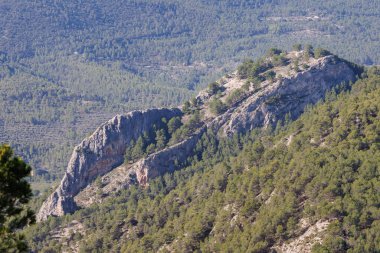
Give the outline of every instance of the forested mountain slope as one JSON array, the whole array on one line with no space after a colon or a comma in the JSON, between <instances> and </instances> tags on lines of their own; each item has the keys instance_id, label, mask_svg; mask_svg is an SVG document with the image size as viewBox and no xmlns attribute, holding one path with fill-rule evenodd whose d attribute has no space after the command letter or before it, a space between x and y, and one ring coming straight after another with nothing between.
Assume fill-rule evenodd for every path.
<instances>
[{"instance_id":1,"label":"forested mountain slope","mask_svg":"<svg viewBox=\"0 0 380 253\"><path fill-rule=\"evenodd\" d=\"M241 0L206 1L152 0L100 1L96 0L40 1L5 0L0 2L0 107L5 109L0 111L0 141L11 143L43 176L34 180L43 181L61 176L71 147L102 122L117 113L156 106L167 106L179 104L194 94L194 89L206 86L208 82L227 70L233 69L246 57L256 57L272 46L289 47L296 42L309 43L326 47L344 57L358 63L371 64L380 62L377 47L379 43L379 2L375 0L304 1L264 0L247 1Z\"/></svg>"},{"instance_id":2,"label":"forested mountain slope","mask_svg":"<svg viewBox=\"0 0 380 253\"><path fill-rule=\"evenodd\" d=\"M361 78L353 84L338 86L326 94L325 99L314 106L307 107L305 113L293 123L288 115L274 127L256 128L244 134L238 134L228 137L209 131L204 131L194 150L194 155L188 158L186 168L159 176L144 187L132 185L100 203L95 203L72 214L57 218L51 217L46 221L24 231L33 250L99 252L266 252L376 252L380 250L380 215L380 201L379 197L380 177L379 167L380 129L379 113L380 95L380 72L378 68L372 68L361 74ZM258 76L251 72L259 66L250 61L239 67L238 75L245 78L253 78L247 83L255 87L256 77L263 76L270 78L271 69ZM140 158L140 148L126 149L126 164ZM95 187L99 190L94 193L98 198L103 198L105 180L95 180ZM207 106L214 115L223 115L225 109L219 111L221 104L215 101ZM223 103L227 103L219 86L214 84L209 86L208 92L219 95ZM273 99L268 103L279 109L285 98ZM171 138L179 138L184 128L177 124L177 134L171 134ZM188 109L186 103L182 110L190 109L193 116L197 114L193 103ZM153 148L159 148L159 138L155 139ZM142 152L153 152L146 148Z\"/></svg>"},{"instance_id":3,"label":"forested mountain slope","mask_svg":"<svg viewBox=\"0 0 380 253\"><path fill-rule=\"evenodd\" d=\"M124 115L118 115L99 127L94 133L75 147L60 185L43 204L37 216L37 220L44 220L49 216L59 216L76 211L76 205L88 206L89 203L102 201L91 193L97 192L86 188L99 176L103 184L100 190L111 195L117 194L117 189L123 189L137 183L144 188L155 177L180 169L189 164L188 160L195 155L200 144L202 134L207 131L221 137L243 134L257 127L275 127L278 121L296 119L304 110L306 106L314 104L324 97L326 92L340 85L355 81L358 75L362 72L362 68L332 55L327 50L308 48L302 51L283 52L273 48L262 58L255 62L249 61L240 66L237 73L230 74L211 84L207 90L203 91L196 97L182 106L182 110L162 108L157 110L137 111ZM89 192L83 195L81 190Z\"/></svg>"},{"instance_id":4,"label":"forested mountain slope","mask_svg":"<svg viewBox=\"0 0 380 253\"><path fill-rule=\"evenodd\" d=\"M45 0L36 2L12 1L4 0L1 4L1 44L3 51L13 58L20 58L39 55L60 50L68 54L83 54L88 59L99 61L104 60L126 60L126 66L134 65L139 62L146 65L167 61L182 62L190 65L195 61L224 60L228 57L240 57L237 53L255 48L263 49L262 42L274 42L275 37L284 37L283 45L300 41L310 42L318 36L320 44L340 41L350 46L344 48L334 45L329 48L351 60L361 63L379 62L378 53L371 51L378 39L378 32L374 24L379 21L379 3L373 0L363 1L356 0L327 2L323 1L296 1L272 0L268 1L258 0L253 1L233 0L212 1L192 0L185 3L177 0L160 0L146 1L142 0L110 1L87 0L83 1L73 0L62 2ZM361 45L362 52L355 51L353 47ZM256 54L260 52L256 49Z\"/></svg>"}]
</instances>

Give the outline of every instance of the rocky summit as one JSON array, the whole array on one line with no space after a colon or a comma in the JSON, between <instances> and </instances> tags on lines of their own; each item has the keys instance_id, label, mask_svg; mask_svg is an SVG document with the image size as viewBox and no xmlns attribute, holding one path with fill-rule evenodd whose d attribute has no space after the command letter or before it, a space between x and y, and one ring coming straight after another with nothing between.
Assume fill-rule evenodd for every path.
<instances>
[{"instance_id":1,"label":"rocky summit","mask_svg":"<svg viewBox=\"0 0 380 253\"><path fill-rule=\"evenodd\" d=\"M181 169L188 157L192 156L202 134L207 131L211 131L218 137L231 137L259 127L275 127L278 122L296 118L304 111L306 106L315 104L323 98L327 92L343 84L347 84L356 80L357 72L355 66L333 55L326 55L318 57L304 57L304 51L275 53L257 63L245 63L248 72L242 68L212 84L191 101L186 103L179 109L153 109L145 111L136 111L117 116L102 125L89 137L74 149L65 174L59 186L43 204L37 216L38 221L44 220L51 216L61 216L102 200L93 194L97 189L101 189L104 197L110 196L116 192L127 188L132 184L137 184L143 187L147 186L150 180L165 173ZM179 118L182 125L188 125L197 118L197 122L180 138L173 138L164 146L155 145L156 149L137 159L125 161L125 152L139 141L139 137L154 130L163 122L167 122L174 118ZM99 178L100 184L94 181Z\"/></svg>"}]
</instances>

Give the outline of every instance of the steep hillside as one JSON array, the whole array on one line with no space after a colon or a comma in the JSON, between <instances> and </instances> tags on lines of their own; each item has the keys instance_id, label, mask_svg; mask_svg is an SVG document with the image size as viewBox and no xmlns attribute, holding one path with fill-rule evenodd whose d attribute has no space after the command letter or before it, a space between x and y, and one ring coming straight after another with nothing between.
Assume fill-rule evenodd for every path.
<instances>
[{"instance_id":1,"label":"steep hillside","mask_svg":"<svg viewBox=\"0 0 380 253\"><path fill-rule=\"evenodd\" d=\"M371 68L361 79L351 86L351 90L338 95L333 91L328 93L324 101L313 107L309 107L300 119L272 129L257 129L233 138L221 138L209 131L203 135L197 153L191 160L190 165L182 170L164 175L150 181L148 186L144 188L133 186L100 204L94 204L69 216L54 218L30 228L26 232L33 249L91 252L91 250L132 252L269 252L377 252L380 248L379 220L380 142L379 108L380 100L380 70ZM100 189L96 194L100 198L103 193Z\"/></svg>"},{"instance_id":2,"label":"steep hillside","mask_svg":"<svg viewBox=\"0 0 380 253\"><path fill-rule=\"evenodd\" d=\"M352 61L365 64L378 64L380 57L377 48L379 41L379 18L380 6L377 0L302 1L290 0L253 1L239 0L208 1L198 0L184 1L174 0L129 0L125 1L69 0L63 2L46 0L37 1L5 0L0 3L0 106L7 109L0 111L0 142L8 142L36 168L34 182L43 182L62 177L71 147L112 115L136 109L146 109L152 107L175 106L194 95L196 90L223 73L233 70L244 58L261 56L270 44L290 49L291 45L300 41L330 48L339 55ZM50 90L60 90L58 95Z\"/></svg>"},{"instance_id":3,"label":"steep hillside","mask_svg":"<svg viewBox=\"0 0 380 253\"><path fill-rule=\"evenodd\" d=\"M112 186L106 184L109 189L117 188L122 189L137 181L140 185L144 186L153 178L166 173L185 166L188 159L193 156L203 133L208 131L220 136L231 136L249 131L253 128L275 126L278 120L284 120L286 113L295 119L302 113L306 105L315 103L324 97L325 93L339 84L353 82L357 73L353 66L321 49L316 50L315 55L308 49L299 52L295 51L288 54L277 49L271 49L266 57L255 62L247 62L239 68L239 74L230 75L217 83L212 84L207 92L203 92L193 100L191 105L184 105L182 109L185 115L179 112L171 115L157 112L142 112L144 122L153 121L142 130L135 127L140 120L139 114L132 114L129 120L124 120L118 116L113 119L106 128L108 132L100 128L75 149L65 175L59 187L44 204L39 213L38 220L46 219L48 215L61 215L75 211L74 197L78 198L77 194L93 180L98 176L109 177L106 173L113 169L125 159L124 154L134 157L123 164L122 169L127 169L125 177L117 179L117 184L123 184L121 188L116 186L114 180L109 180ZM174 116L178 119L177 127L169 132L169 124ZM141 139L141 152L136 151L139 135ZM162 118L163 124L160 128L156 122ZM163 144L157 144L159 138L164 138ZM152 151L148 151L148 145L155 147Z\"/></svg>"}]
</instances>

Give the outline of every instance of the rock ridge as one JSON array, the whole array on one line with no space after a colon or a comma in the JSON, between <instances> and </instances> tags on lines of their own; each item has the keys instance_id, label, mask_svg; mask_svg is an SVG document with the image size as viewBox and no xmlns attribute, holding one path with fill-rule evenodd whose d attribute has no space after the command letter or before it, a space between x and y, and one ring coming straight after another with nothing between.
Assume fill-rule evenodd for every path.
<instances>
[{"instance_id":1,"label":"rock ridge","mask_svg":"<svg viewBox=\"0 0 380 253\"><path fill-rule=\"evenodd\" d=\"M227 111L218 115L209 114L209 103L216 96L221 99L225 99L233 90L243 88L247 81L240 79L236 73L228 76L221 83L226 92L216 95L210 95L203 91L196 99L200 105L199 111L204 115L202 127L184 140L152 154L138 161L127 168L123 167L120 173L126 176L119 178L118 182L122 187L110 186L106 189L124 189L134 182L145 188L150 180L166 173L181 168L181 161L186 161L189 156L193 155L195 146L205 131L211 130L220 138L232 136L236 133L244 133L258 127L264 127L275 126L279 120L284 120L287 113L293 119L297 118L304 110L307 105L316 103L324 97L327 91L342 83L352 82L356 80L356 71L349 63L331 55L317 59L313 59L307 69L293 74L270 81L266 80L255 88L249 88L245 96L229 107ZM102 126L90 137L84 140L80 145L76 147L68 166L66 174L58 188L43 205L38 215L38 220L44 220L50 215L58 216L75 211L77 207L74 198L84 187L89 187L92 180L98 176L106 174L122 164L124 151L131 139L136 139L154 120L159 120L163 117L169 118L183 115L180 109L157 109L143 112L133 112L124 116L117 116ZM122 126L129 131L121 131Z\"/></svg>"},{"instance_id":2,"label":"rock ridge","mask_svg":"<svg viewBox=\"0 0 380 253\"><path fill-rule=\"evenodd\" d=\"M73 197L82 189L97 177L106 173L123 163L125 150L132 140L135 141L143 133L150 130L154 124L160 121L164 117L168 119L177 116L182 116L182 111L176 108L172 109L151 109L143 111L133 111L124 115L118 115L113 118L102 125L90 136L86 138L74 149L65 174L59 186L49 197L43 204L37 216L38 221L45 220L49 216L60 216L66 213L71 213L77 209Z\"/></svg>"}]
</instances>

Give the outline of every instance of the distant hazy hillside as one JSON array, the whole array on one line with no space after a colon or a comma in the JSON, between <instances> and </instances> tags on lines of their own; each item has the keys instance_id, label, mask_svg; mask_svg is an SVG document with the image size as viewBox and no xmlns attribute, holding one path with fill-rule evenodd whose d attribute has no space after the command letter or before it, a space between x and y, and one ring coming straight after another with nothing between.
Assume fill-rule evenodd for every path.
<instances>
[{"instance_id":1,"label":"distant hazy hillside","mask_svg":"<svg viewBox=\"0 0 380 253\"><path fill-rule=\"evenodd\" d=\"M34 167L46 169L60 176L67 161L68 150L100 123L111 117L117 112L123 112L138 108L176 105L193 95L193 90L207 85L208 81L233 68L244 58L260 55L270 47L275 46L286 48L297 42L310 43L323 46L352 61L365 64L380 63L379 41L380 5L377 0L301 1L264 0L250 1L153 0L107 1L93 0L41 1L5 0L0 2L0 106L5 109L0 111L0 142L11 142Z\"/></svg>"},{"instance_id":2,"label":"distant hazy hillside","mask_svg":"<svg viewBox=\"0 0 380 253\"><path fill-rule=\"evenodd\" d=\"M379 54L374 48L379 39L377 25L380 20L379 13L379 2L375 0L302 1L264 0L247 1L243 0L208 1L192 0L184 2L177 0L153 0L101 1L97 0L37 1L4 0L0 4L1 20L0 49L14 58L38 56L42 54L62 51L67 54L79 53L88 59L96 61L108 60L113 61L118 60L125 61L126 67L132 69L151 64L158 65L169 62L191 64L197 61L216 61L224 63L226 57L237 57L246 55L250 50L267 48L262 43L278 43L281 37L281 44L286 45L297 41L314 42L321 44L358 63L379 62Z\"/></svg>"}]
</instances>

